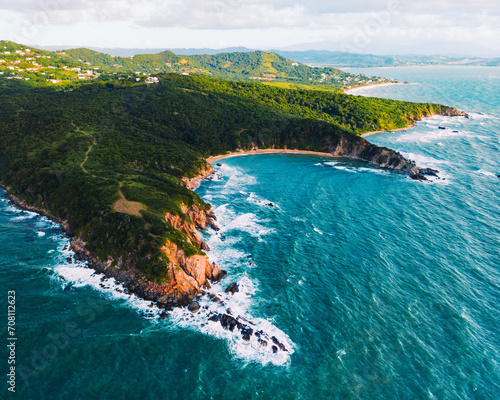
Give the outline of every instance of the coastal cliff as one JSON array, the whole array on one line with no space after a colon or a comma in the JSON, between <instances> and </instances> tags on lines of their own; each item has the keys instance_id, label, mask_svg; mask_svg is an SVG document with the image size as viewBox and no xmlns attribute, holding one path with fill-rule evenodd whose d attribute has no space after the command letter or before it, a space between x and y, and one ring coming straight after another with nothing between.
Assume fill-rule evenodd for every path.
<instances>
[{"instance_id":1,"label":"coastal cliff","mask_svg":"<svg viewBox=\"0 0 500 400\"><path fill-rule=\"evenodd\" d=\"M161 249L168 258L168 282L160 283L145 279L132 261L123 262L122 259L115 260L110 257L105 262L96 257L92 251L88 250L81 235L77 236L67 221L56 217L46 210L29 204L25 201L8 192L8 187L0 185L6 192L5 196L10 200L10 204L22 210L33 212L46 217L55 222L61 224L61 231L71 238L70 248L75 254L75 259L81 261L87 261L90 267L107 276L115 278L120 282L131 292L146 300L156 301L159 307L168 309L173 307L186 305L201 293L202 288L210 288L210 282L216 282L226 276L226 272L220 269L215 263L211 263L206 255L200 254L189 256L172 241L167 240ZM216 230L220 229L215 224L216 217L210 209L202 210L195 205L189 208L185 205L181 205L183 216L166 213L165 220L175 228L186 234L191 243L201 249L208 250L208 246L201 239L197 229L205 230L209 226Z\"/></svg>"},{"instance_id":2,"label":"coastal cliff","mask_svg":"<svg viewBox=\"0 0 500 400\"><path fill-rule=\"evenodd\" d=\"M144 299L157 302L158 307L168 309L189 304L195 297L201 293L202 288L210 288L210 282L217 282L225 276L226 272L222 270L214 263L210 262L206 254L199 254L187 256L185 250L180 249L178 245L171 240L167 240L161 249L168 260L167 266L169 280L161 283L145 279L134 265L125 265L120 259L116 263L110 258L107 262L103 262L96 258L86 247L82 237L72 238L71 247L77 260L88 261L91 267L107 276L111 276L118 280L131 292ZM198 248L207 250L208 246L200 238L197 229L205 230L209 226L218 230L214 222L215 216L211 210L201 210L195 204L189 208L182 204L182 215L175 215L171 213L166 213L165 218L166 222L176 229L185 234L190 242Z\"/></svg>"}]
</instances>

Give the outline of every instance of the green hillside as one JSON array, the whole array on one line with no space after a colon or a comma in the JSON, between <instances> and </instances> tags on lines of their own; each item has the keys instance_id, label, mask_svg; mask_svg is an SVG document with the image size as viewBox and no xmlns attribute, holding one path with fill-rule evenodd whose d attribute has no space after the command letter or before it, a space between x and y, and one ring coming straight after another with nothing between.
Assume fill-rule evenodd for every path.
<instances>
[{"instance_id":1,"label":"green hillside","mask_svg":"<svg viewBox=\"0 0 500 400\"><path fill-rule=\"evenodd\" d=\"M165 222L165 211L189 218L181 212L180 204L206 206L202 199L185 187L182 178L195 176L205 165L204 157L238 149L283 147L322 151L336 145L343 138L353 145L365 141L352 133L394 127L403 127L414 119L432 112L441 112L441 106L356 97L319 91L287 90L254 83L233 82L198 76L182 76L178 74L159 75L159 83L148 85L131 79L102 83L87 84L72 90L34 87L27 81L9 80L0 84L0 181L29 203L49 210L52 214L67 220L98 258L104 261L111 257L114 261L137 267L147 279L161 281L166 279L168 261L160 249L168 238L190 255L202 252L188 241L185 235ZM113 205L121 198L128 203L129 212L119 212Z\"/></svg>"},{"instance_id":2,"label":"green hillside","mask_svg":"<svg viewBox=\"0 0 500 400\"><path fill-rule=\"evenodd\" d=\"M0 41L0 79L11 79L27 80L37 86L52 85L80 85L92 81L104 81L134 78L138 81L144 81L149 77L164 73L176 73L184 75L199 75L239 81L258 81L279 86L285 84L290 87L306 87L336 91L365 84L389 82L388 79L349 74L334 68L315 68L296 62L274 53L258 51L254 52L225 53L213 55L202 55L180 56L168 51L155 54L136 55L132 57L115 57L84 48L53 52L40 50L11 42Z\"/></svg>"}]
</instances>

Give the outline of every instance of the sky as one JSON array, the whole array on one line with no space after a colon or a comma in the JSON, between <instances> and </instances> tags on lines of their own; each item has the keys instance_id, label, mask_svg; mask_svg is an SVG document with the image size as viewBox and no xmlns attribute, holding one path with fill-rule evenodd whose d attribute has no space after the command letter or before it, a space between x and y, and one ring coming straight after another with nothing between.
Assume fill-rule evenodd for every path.
<instances>
[{"instance_id":1,"label":"sky","mask_svg":"<svg viewBox=\"0 0 500 400\"><path fill-rule=\"evenodd\" d=\"M445 54L490 57L500 57L500 0L250 0L0 0L0 38L32 46L79 46L109 48L220 48L235 46L243 46L254 49L331 50L378 54Z\"/></svg>"}]
</instances>

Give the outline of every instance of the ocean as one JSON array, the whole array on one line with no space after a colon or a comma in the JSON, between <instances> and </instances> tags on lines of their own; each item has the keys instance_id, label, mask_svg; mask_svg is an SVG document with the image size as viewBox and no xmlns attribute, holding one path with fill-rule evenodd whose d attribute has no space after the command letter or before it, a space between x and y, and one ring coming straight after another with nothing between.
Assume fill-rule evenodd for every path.
<instances>
[{"instance_id":1,"label":"ocean","mask_svg":"<svg viewBox=\"0 0 500 400\"><path fill-rule=\"evenodd\" d=\"M392 78L412 83L356 89L355 94L413 101L444 103L469 113L471 118L431 117L404 131L367 136L370 142L398 150L421 166L439 170L439 177L427 182L416 182L403 175L345 159L289 154L267 154L227 158L217 162L215 179L203 182L196 192L213 206L221 230L202 232L211 249L208 256L229 272L227 277L210 290L221 297L223 305L204 298L201 312L194 315L184 309L176 309L163 321L154 305L124 293L121 286L73 260L58 225L32 213L16 210L0 199L0 292L4 306L4 341L8 337L7 292L15 291L15 328L16 394L10 393L5 377L0 398L30 399L492 399L500 399L500 177L500 67L403 67L348 70ZM208 312L229 309L280 340L289 351L276 354L254 341L249 342L205 319ZM238 282L240 291L233 296L223 292L231 282ZM3 353L2 370L8 374L8 347Z\"/></svg>"}]
</instances>

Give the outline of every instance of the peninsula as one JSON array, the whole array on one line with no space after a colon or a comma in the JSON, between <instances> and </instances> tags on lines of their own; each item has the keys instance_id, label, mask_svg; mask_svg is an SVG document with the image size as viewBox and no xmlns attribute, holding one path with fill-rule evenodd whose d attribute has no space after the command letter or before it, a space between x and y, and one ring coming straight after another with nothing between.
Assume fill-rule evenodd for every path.
<instances>
[{"instance_id":1,"label":"peninsula","mask_svg":"<svg viewBox=\"0 0 500 400\"><path fill-rule=\"evenodd\" d=\"M359 135L371 131L404 128L419 119L434 114L461 116L459 110L435 104L420 104L389 100L358 97L324 91L284 89L251 82L247 83L175 74L158 74L158 82L151 84L129 80L94 82L72 88L33 87L22 81L12 80L0 87L0 179L10 198L17 206L42 213L61 222L64 230L72 239L71 247L79 259L88 261L91 267L122 282L129 291L166 309L191 304L203 288L224 277L225 272L207 258L208 246L202 241L196 229L217 229L216 218L209 205L190 189L194 178L210 174L212 157L247 151L308 151L366 161L374 165L421 178L423 171L396 151L371 144ZM219 321L229 323L226 317L220 316Z\"/></svg>"}]
</instances>

